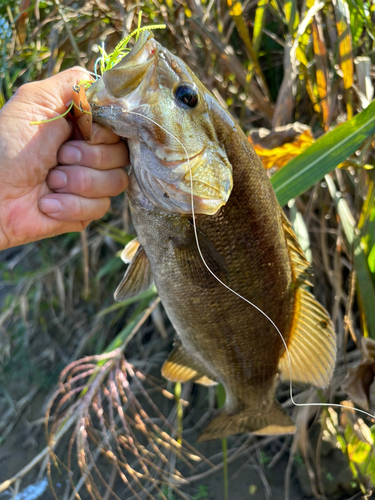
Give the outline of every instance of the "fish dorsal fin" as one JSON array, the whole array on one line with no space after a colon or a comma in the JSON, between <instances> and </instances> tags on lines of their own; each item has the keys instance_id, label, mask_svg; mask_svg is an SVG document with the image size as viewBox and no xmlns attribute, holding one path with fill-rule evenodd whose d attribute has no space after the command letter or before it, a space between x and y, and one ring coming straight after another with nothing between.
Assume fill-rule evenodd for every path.
<instances>
[{"instance_id":1,"label":"fish dorsal fin","mask_svg":"<svg viewBox=\"0 0 375 500\"><path fill-rule=\"evenodd\" d=\"M121 258L125 264L129 264L132 260L140 244L138 238L136 237L127 244L124 248L121 254Z\"/></svg>"},{"instance_id":2,"label":"fish dorsal fin","mask_svg":"<svg viewBox=\"0 0 375 500\"><path fill-rule=\"evenodd\" d=\"M130 263L121 282L114 293L114 297L116 301L120 301L138 296L141 293L149 289L153 283L153 279L148 259L142 246L138 245L133 258Z\"/></svg>"},{"instance_id":3,"label":"fish dorsal fin","mask_svg":"<svg viewBox=\"0 0 375 500\"><path fill-rule=\"evenodd\" d=\"M195 359L192 358L185 349L180 341L176 341L174 348L167 360L162 367L162 375L169 380L173 382L184 382L193 381L202 385L209 386L218 384L211 377L206 374L207 370Z\"/></svg>"},{"instance_id":4,"label":"fish dorsal fin","mask_svg":"<svg viewBox=\"0 0 375 500\"><path fill-rule=\"evenodd\" d=\"M332 323L325 309L318 303L313 295L303 288L299 288L296 293L295 300L294 314L288 347L291 363L291 372L289 366L289 361L286 351L279 361L279 368L281 376L285 381L289 381L290 373L293 382L306 383L318 387L325 388L329 383L334 369L336 354L336 338Z\"/></svg>"},{"instance_id":5,"label":"fish dorsal fin","mask_svg":"<svg viewBox=\"0 0 375 500\"><path fill-rule=\"evenodd\" d=\"M217 285L217 281L208 270L199 252L195 238L193 227L190 227L184 235L180 236L176 236L172 238L176 259L180 268L182 273L188 278L191 283L202 288L210 288ZM217 249L204 232L198 229L197 232L200 250L206 263L211 271L220 279L226 283L229 279L229 272L225 262Z\"/></svg>"},{"instance_id":6,"label":"fish dorsal fin","mask_svg":"<svg viewBox=\"0 0 375 500\"><path fill-rule=\"evenodd\" d=\"M301 247L289 221L283 211L280 209L283 228L289 253L294 281L297 286L304 284L307 285L311 285L309 278L312 273L311 267L305 256L304 252Z\"/></svg>"}]
</instances>

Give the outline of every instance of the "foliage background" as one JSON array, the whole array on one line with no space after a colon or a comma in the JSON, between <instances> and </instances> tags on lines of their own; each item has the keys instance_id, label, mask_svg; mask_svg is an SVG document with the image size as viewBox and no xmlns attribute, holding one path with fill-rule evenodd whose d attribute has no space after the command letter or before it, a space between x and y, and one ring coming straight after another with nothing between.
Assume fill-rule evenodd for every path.
<instances>
[{"instance_id":1,"label":"foliage background","mask_svg":"<svg viewBox=\"0 0 375 500\"><path fill-rule=\"evenodd\" d=\"M224 107L228 108L248 134L271 174L309 146L315 139L365 109L373 98L374 54L374 6L371 1L353 0L316 1L260 0L237 2L230 0L79 1L23 0L0 3L0 101L2 106L22 83L45 78L79 63L93 72L102 42L108 52L136 26L139 10L143 12L142 24L165 23L168 28L155 34L160 42L185 60ZM113 200L111 210L103 220L92 224L82 235L70 234L0 253L1 302L0 325L0 481L14 477L45 445L42 419L63 367L84 356L101 354L156 299L154 290L135 303L113 304L112 294L125 270L118 253L134 235L125 195ZM298 401L341 402L350 390L343 390L341 384L348 371L362 361L361 372L353 372L358 389L349 395L373 413L375 409L373 394L373 356L364 353L362 338L374 338L375 211L373 138L370 134L363 145L336 171L290 203L287 210L296 231L313 264L315 293L331 314L338 335L339 347L337 368L329 391L298 388ZM295 437L264 439L245 436L227 439L228 452L217 442L199 449L211 462L183 474L194 478L179 491L164 485L158 498L223 498L222 473L223 457L230 463L223 470L229 473L229 498L301 498L305 496L342 498L365 493L375 483L373 433L347 411L342 415L314 408L293 410L299 430ZM160 305L153 303L156 308L127 347L126 356L133 365L157 377L171 347L174 333ZM184 438L193 445L200 425L211 416L216 403L215 392L185 384L180 397L190 402L183 417L171 400L156 399L166 419L174 426L182 425ZM30 483L45 477L45 458L9 486L14 494ZM53 480L60 497L71 498L72 492L61 477ZM117 493L125 486L109 466L105 473ZM292 409L286 386L280 386L278 395L285 407ZM173 386L159 380L158 387L174 392ZM252 129L274 129L271 135ZM100 494L109 499L109 489L103 488ZM61 441L61 455L68 443ZM72 468L79 477L78 464ZM294 125L280 130L275 127Z\"/></svg>"}]
</instances>

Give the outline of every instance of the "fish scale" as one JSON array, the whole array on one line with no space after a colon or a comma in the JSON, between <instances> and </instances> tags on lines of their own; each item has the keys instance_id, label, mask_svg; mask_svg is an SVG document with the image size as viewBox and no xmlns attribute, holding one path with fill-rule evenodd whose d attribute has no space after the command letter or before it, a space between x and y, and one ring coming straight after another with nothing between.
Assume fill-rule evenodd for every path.
<instances>
[{"instance_id":1,"label":"fish scale","mask_svg":"<svg viewBox=\"0 0 375 500\"><path fill-rule=\"evenodd\" d=\"M176 382L194 381L207 386L222 382L226 392L226 403L201 434L200 441L219 438L240 432L252 432L260 435L293 433L295 429L294 423L275 399L275 389L278 377L322 387L328 385L334 367L336 347L335 335L328 314L308 291L308 264L289 223L280 208L266 173L243 132L186 65L155 41L151 33L144 32L130 53L86 92L93 109L110 105L125 110L120 114L95 114L94 118L128 140L132 168L127 192L138 242L132 242L132 259L115 295L118 300L133 296L154 282L166 311L177 332L178 341L161 371L165 377ZM213 273L230 288L262 310L264 314L223 286L207 269L206 264ZM292 362L290 367L282 339L268 317L275 323L288 346ZM179 102L176 96L187 96L190 92L194 98ZM195 183L191 183L193 161ZM196 224L198 243L193 225Z\"/></svg>"}]
</instances>

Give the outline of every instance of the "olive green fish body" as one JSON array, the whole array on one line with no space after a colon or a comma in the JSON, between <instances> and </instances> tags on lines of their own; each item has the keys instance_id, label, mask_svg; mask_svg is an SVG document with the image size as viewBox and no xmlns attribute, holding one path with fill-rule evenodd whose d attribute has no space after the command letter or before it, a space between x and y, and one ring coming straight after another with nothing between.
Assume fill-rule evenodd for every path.
<instances>
[{"instance_id":1,"label":"olive green fish body","mask_svg":"<svg viewBox=\"0 0 375 500\"><path fill-rule=\"evenodd\" d=\"M93 105L94 118L128 139L132 166L128 196L140 246L133 244L126 258L131 262L116 294L118 299L136 295L154 281L164 306L178 334L177 344L163 367L163 375L173 381L194 381L208 386L221 381L226 391L225 406L202 433L201 440L217 438L239 432L254 432L260 434L290 433L295 429L292 421L275 400L274 395L278 372L285 379L322 386L327 385L332 373L335 357L335 341L333 329L326 312L306 289L305 272L308 265L288 222L283 215L265 171L243 133L184 63L154 41L149 35L145 35L123 62L89 90L88 97ZM195 237L191 207L192 195L199 247ZM281 335L288 345L292 363L290 367ZM226 288L211 273L231 289ZM236 294L255 305L251 305Z\"/></svg>"},{"instance_id":2,"label":"olive green fish body","mask_svg":"<svg viewBox=\"0 0 375 500\"><path fill-rule=\"evenodd\" d=\"M130 191L129 195L134 222L140 243L144 248L150 263L156 285L163 303L186 349L213 373L224 384L233 411L247 407L255 408L269 404L283 344L275 328L261 313L225 288L209 274L201 259L195 240L193 226L187 217L165 215L144 209ZM293 309L292 277L285 239L278 213L278 205L263 168L244 137L233 146L233 157L229 157L233 167L234 187L228 203L212 216L198 216L196 222L198 228L213 245L224 260L227 273L221 277L227 285L257 306L275 321L284 337L288 337ZM192 250L191 259L181 259L179 255L186 247ZM259 182L265 186L264 190L255 189ZM242 151L238 154L238 145Z\"/></svg>"}]
</instances>

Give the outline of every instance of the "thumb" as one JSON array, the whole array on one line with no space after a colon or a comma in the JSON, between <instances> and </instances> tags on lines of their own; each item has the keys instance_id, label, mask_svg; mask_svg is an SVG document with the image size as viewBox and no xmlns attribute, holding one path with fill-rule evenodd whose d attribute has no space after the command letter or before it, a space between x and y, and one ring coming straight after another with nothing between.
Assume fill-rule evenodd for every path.
<instances>
[{"instance_id":1,"label":"thumb","mask_svg":"<svg viewBox=\"0 0 375 500\"><path fill-rule=\"evenodd\" d=\"M37 98L39 106L45 108L46 116L48 118L56 116L56 112L60 114L66 111L66 106L72 99L73 87L81 81L92 80L91 76L85 69L78 67L73 67L44 80L32 83L39 92ZM47 115L49 111L50 116Z\"/></svg>"}]
</instances>

